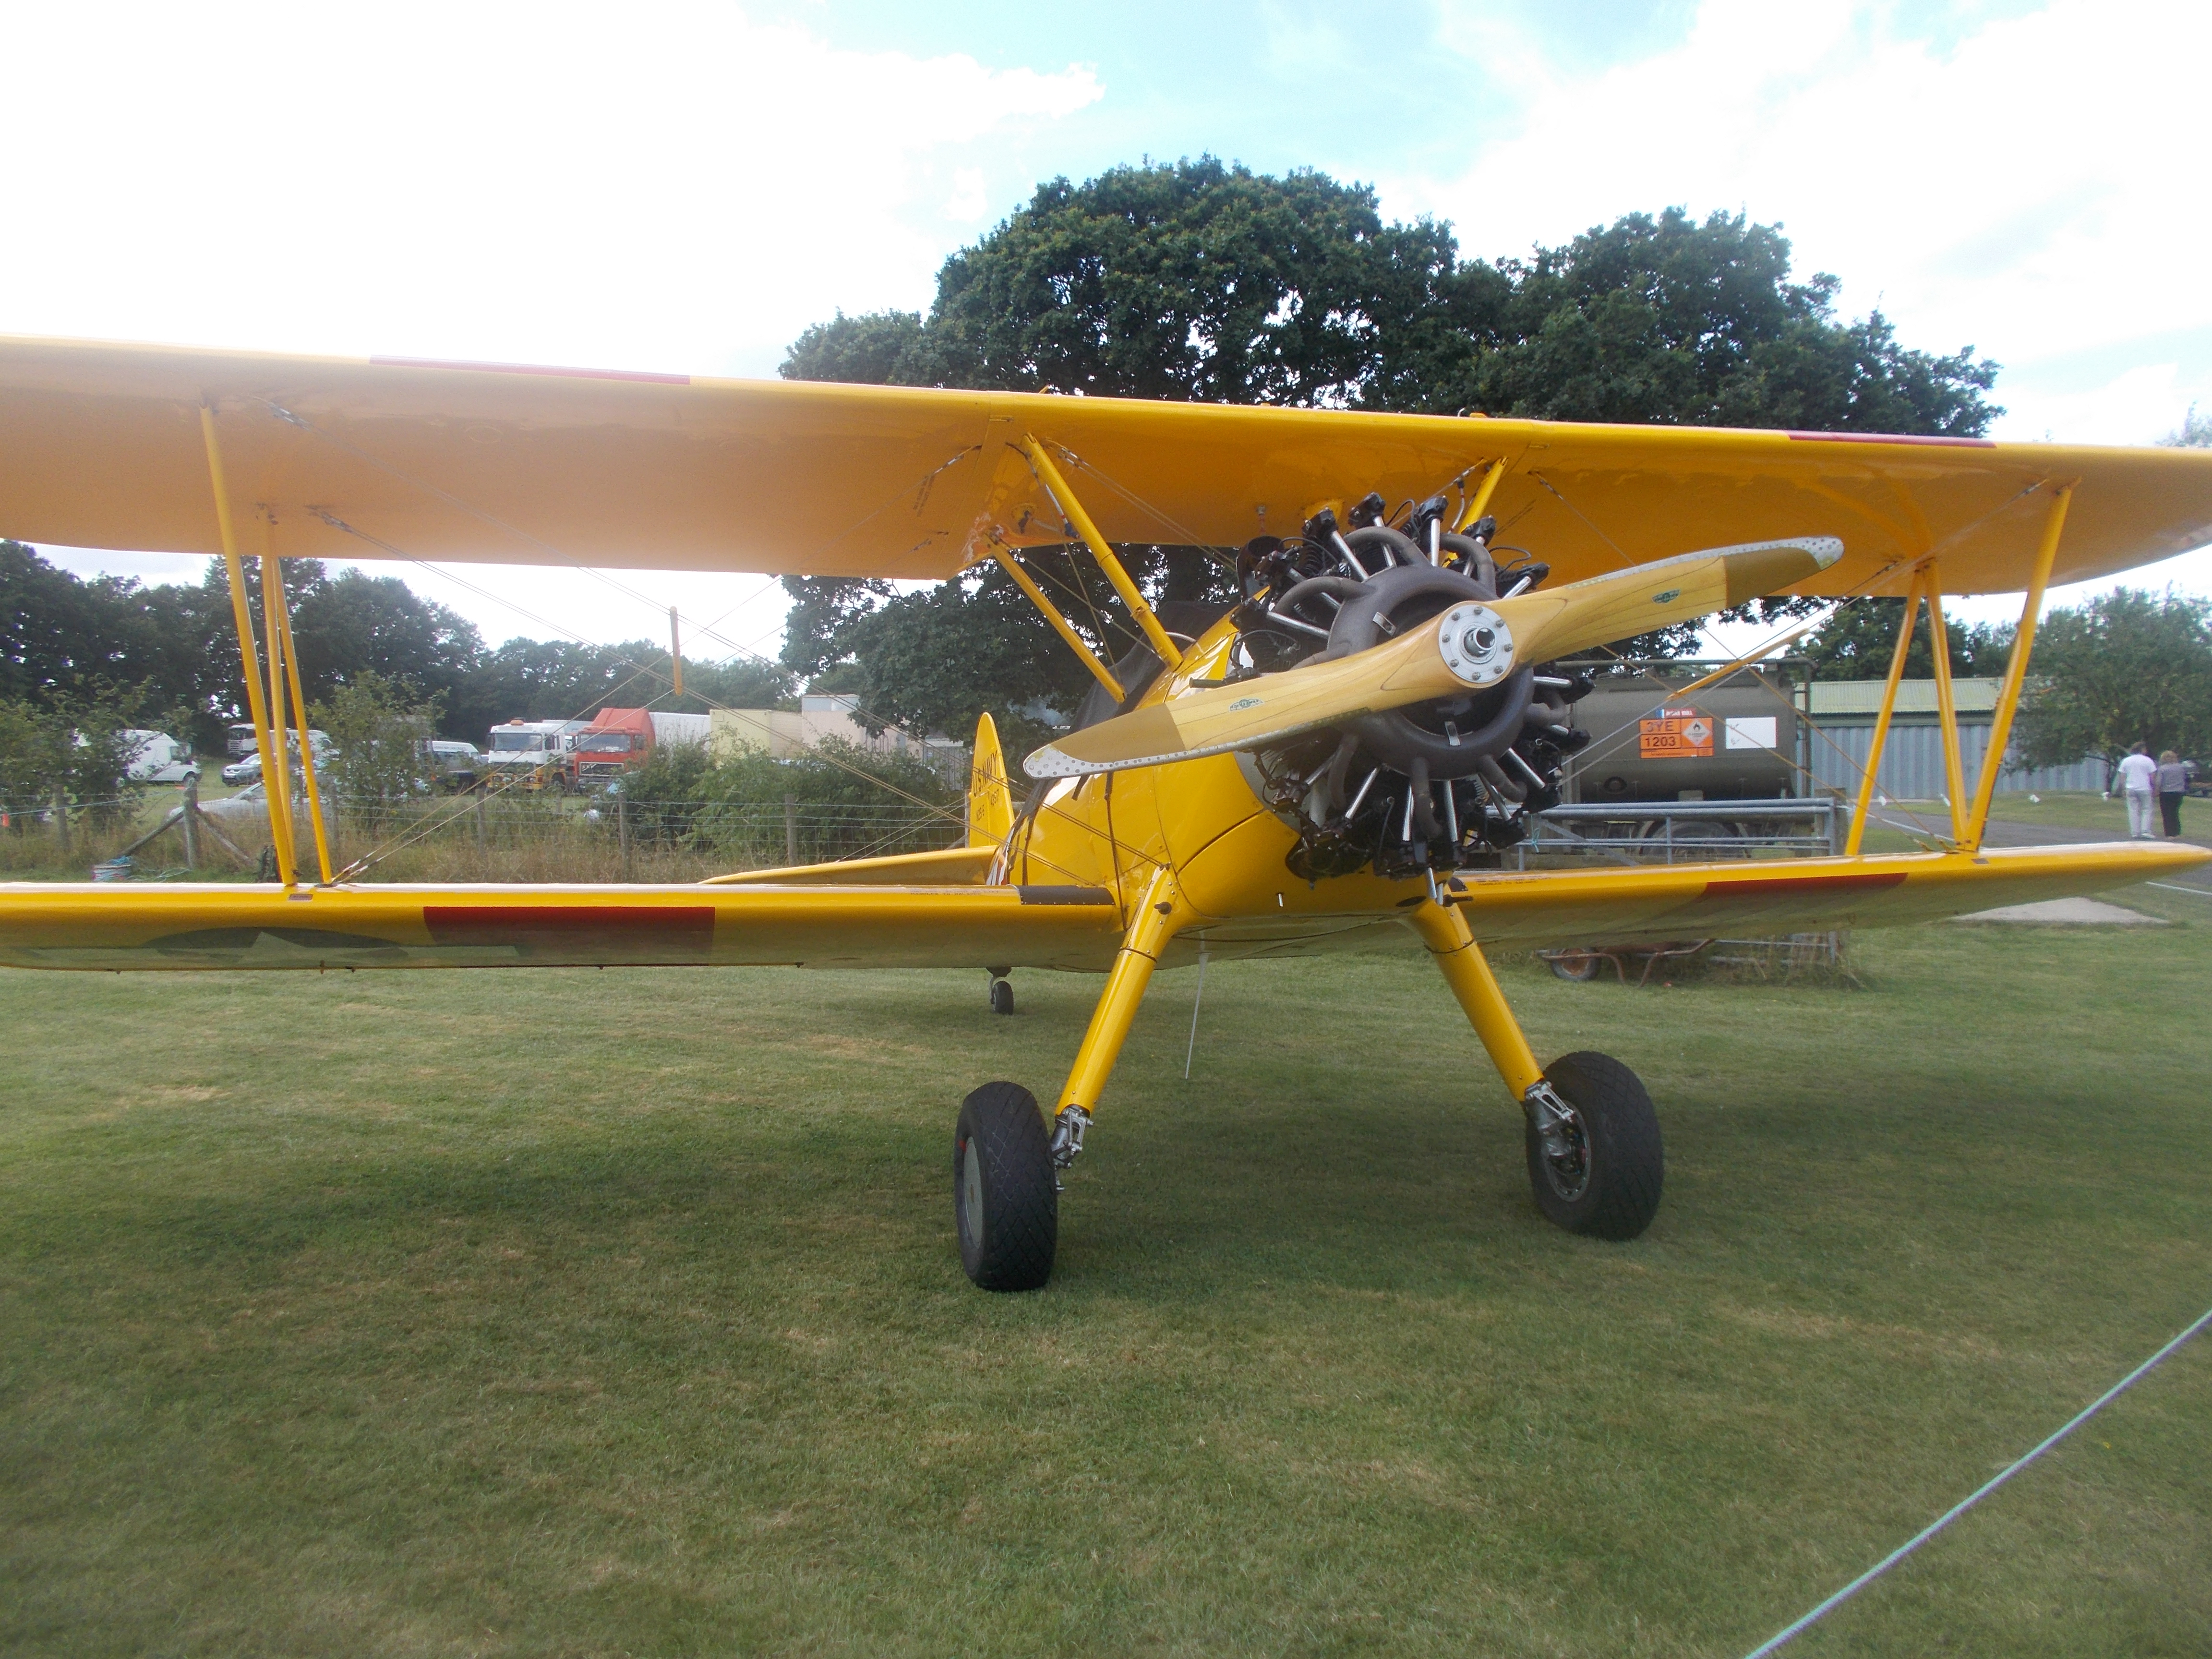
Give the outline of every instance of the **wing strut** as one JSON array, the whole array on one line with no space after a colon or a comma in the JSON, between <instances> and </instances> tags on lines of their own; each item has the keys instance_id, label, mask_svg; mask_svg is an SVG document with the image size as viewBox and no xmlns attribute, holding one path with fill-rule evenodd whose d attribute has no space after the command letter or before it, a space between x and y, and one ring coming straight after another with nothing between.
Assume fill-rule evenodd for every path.
<instances>
[{"instance_id":1,"label":"wing strut","mask_svg":"<svg viewBox=\"0 0 2212 1659\"><path fill-rule=\"evenodd\" d=\"M1457 533L1468 534L1483 515L1496 489L1508 469L1505 459L1501 457L1490 465L1482 481L1456 525Z\"/></svg>"},{"instance_id":2,"label":"wing strut","mask_svg":"<svg viewBox=\"0 0 2212 1659\"><path fill-rule=\"evenodd\" d=\"M1932 556L1914 566L1905 597L1905 608L1844 854L1853 858L1859 854L1906 661L1918 624L1923 599L1928 611L1930 647L1949 796L1952 849L1972 854L1980 851L1996 786L2002 769L2035 633L2075 487L2071 483L2057 487L2045 518L2016 634L1971 802L1966 795L1962 747L1942 600L1942 579L1938 562Z\"/></svg>"},{"instance_id":3,"label":"wing strut","mask_svg":"<svg viewBox=\"0 0 2212 1659\"><path fill-rule=\"evenodd\" d=\"M1948 627L1942 612L1941 574L1937 562L1932 556L1925 564L1924 592L1927 603L1933 676L1936 690L1946 770L1946 803L1949 810L1954 848L1965 844L1966 813L1962 748L1948 646Z\"/></svg>"},{"instance_id":4,"label":"wing strut","mask_svg":"<svg viewBox=\"0 0 2212 1659\"><path fill-rule=\"evenodd\" d=\"M332 873L307 714L298 667L298 654L277 558L269 548L264 524L263 568L264 584L264 612L276 617L270 644L272 681L277 656L281 657L301 745L301 767L321 884L331 885ZM285 811L288 827L296 842L296 826L292 823L289 775L285 781ZM283 699L278 695L273 700L281 713ZM281 758L288 751L288 744L278 745Z\"/></svg>"},{"instance_id":5,"label":"wing strut","mask_svg":"<svg viewBox=\"0 0 2212 1659\"><path fill-rule=\"evenodd\" d=\"M1855 858L1860 855L1864 830L1875 792L1877 778L1894 711L1904 669L1917 624L1924 572L1917 566L1911 571L1904 600L1905 605L1864 769L1858 799L1844 848L1844 856Z\"/></svg>"},{"instance_id":6,"label":"wing strut","mask_svg":"<svg viewBox=\"0 0 2212 1659\"><path fill-rule=\"evenodd\" d=\"M2000 767L2006 752L2048 583L2052 571L2075 487L2071 482L2057 489L2048 514L2000 693L1966 832L1965 848L1971 853L1979 852Z\"/></svg>"},{"instance_id":7,"label":"wing strut","mask_svg":"<svg viewBox=\"0 0 2212 1659\"><path fill-rule=\"evenodd\" d=\"M1027 439L1027 455L1038 477L1060 511L1087 545L1115 589L1133 612L1146 637L1165 666L1179 665L1183 654L1171 639L1067 483L1049 453L1048 446L1031 434Z\"/></svg>"},{"instance_id":8,"label":"wing strut","mask_svg":"<svg viewBox=\"0 0 2212 1659\"><path fill-rule=\"evenodd\" d=\"M262 562L265 631L268 636L268 683L265 697L261 678L260 652L254 631L212 404L204 401L200 410L201 424L230 592L250 714L254 726L274 848L286 887L299 883L285 737L272 730L271 710L283 720L288 686L301 733L303 770L323 884L329 884L331 876L304 703L279 568L264 534Z\"/></svg>"},{"instance_id":9,"label":"wing strut","mask_svg":"<svg viewBox=\"0 0 2212 1659\"><path fill-rule=\"evenodd\" d=\"M269 712L260 682L258 657L211 404L204 402L199 413L240 648L250 714L254 726L264 789L269 797L271 835L286 884L297 881L287 823L283 821L278 793L272 787L277 776L276 753L271 737Z\"/></svg>"},{"instance_id":10,"label":"wing strut","mask_svg":"<svg viewBox=\"0 0 2212 1659\"><path fill-rule=\"evenodd\" d=\"M1017 553L1001 538L994 537L989 550L1118 704L1126 700L1126 692L1111 672L1087 645L1020 562Z\"/></svg>"}]
</instances>

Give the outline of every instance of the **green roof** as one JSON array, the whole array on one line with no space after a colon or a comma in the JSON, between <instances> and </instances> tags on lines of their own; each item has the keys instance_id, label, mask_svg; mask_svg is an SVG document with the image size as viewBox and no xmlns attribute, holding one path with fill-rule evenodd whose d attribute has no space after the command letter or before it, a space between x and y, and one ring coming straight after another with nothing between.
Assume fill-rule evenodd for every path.
<instances>
[{"instance_id":1,"label":"green roof","mask_svg":"<svg viewBox=\"0 0 2212 1659\"><path fill-rule=\"evenodd\" d=\"M1880 680L1860 681L1814 681L1809 689L1813 719L1863 717L1870 720L1878 715L1886 682ZM1995 678L1960 678L1954 679L1955 703L1961 715L1993 714L1999 683ZM1934 715L1939 710L1936 684L1933 679L1906 679L1900 682L1895 711L1900 714Z\"/></svg>"}]
</instances>

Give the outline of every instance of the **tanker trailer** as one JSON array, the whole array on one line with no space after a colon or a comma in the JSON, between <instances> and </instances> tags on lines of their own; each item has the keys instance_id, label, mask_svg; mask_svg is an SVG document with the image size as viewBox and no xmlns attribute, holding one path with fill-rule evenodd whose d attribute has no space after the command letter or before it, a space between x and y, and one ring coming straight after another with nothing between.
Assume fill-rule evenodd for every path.
<instances>
[{"instance_id":1,"label":"tanker trailer","mask_svg":"<svg viewBox=\"0 0 2212 1659\"><path fill-rule=\"evenodd\" d=\"M1569 763L1564 783L1566 800L1583 805L1692 801L1751 801L1792 797L1801 793L1799 714L1790 680L1779 672L1747 669L1691 692L1678 692L1670 687L1695 679L1695 668L1671 663L1665 678L1649 670L1607 673L1600 664L1576 665L1597 671L1594 691L1574 705L1575 724L1590 732L1590 740Z\"/></svg>"}]
</instances>

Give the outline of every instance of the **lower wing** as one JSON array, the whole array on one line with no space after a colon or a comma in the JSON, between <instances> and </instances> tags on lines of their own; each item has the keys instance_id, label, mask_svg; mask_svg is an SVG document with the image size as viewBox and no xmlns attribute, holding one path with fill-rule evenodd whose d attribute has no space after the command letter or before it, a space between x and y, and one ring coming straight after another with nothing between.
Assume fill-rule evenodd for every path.
<instances>
[{"instance_id":1,"label":"lower wing","mask_svg":"<svg viewBox=\"0 0 2212 1659\"><path fill-rule=\"evenodd\" d=\"M229 884L0 884L0 966L88 970L657 965L790 965L862 968L1040 967L1102 970L1111 964L1124 920L1109 889L1081 886L827 885L793 884L573 887L382 885L300 890Z\"/></svg>"},{"instance_id":2,"label":"lower wing","mask_svg":"<svg viewBox=\"0 0 2212 1659\"><path fill-rule=\"evenodd\" d=\"M1111 965L1125 921L1111 891L1100 886L815 884L790 872L785 883L669 886L375 886L302 890L230 884L0 884L0 966L90 970L659 965L791 965L858 968L1036 967L1101 971ZM2094 891L2176 873L2212 859L2212 852L2181 843L2119 843L2079 847L1553 872L1460 873L1450 884L1480 941L1510 945L1626 943L1894 925ZM1277 914L1196 924L1169 957L1180 962L1209 939L1230 955L1286 951L1403 914L1384 909L1373 914Z\"/></svg>"},{"instance_id":3,"label":"lower wing","mask_svg":"<svg viewBox=\"0 0 2212 1659\"><path fill-rule=\"evenodd\" d=\"M1937 920L1995 908L2089 893L2173 874L2212 859L2212 851L2180 843L2118 843L1986 850L1978 855L1923 854L1522 873L1462 873L1456 879L1472 930L1480 942L1524 945L1629 943L1867 927Z\"/></svg>"}]
</instances>

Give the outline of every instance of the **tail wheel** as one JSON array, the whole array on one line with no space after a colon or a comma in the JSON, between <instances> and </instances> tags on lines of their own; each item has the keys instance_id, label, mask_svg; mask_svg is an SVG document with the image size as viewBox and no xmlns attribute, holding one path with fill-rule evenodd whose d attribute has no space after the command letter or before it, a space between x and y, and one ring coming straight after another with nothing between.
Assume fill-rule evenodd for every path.
<instances>
[{"instance_id":1,"label":"tail wheel","mask_svg":"<svg viewBox=\"0 0 2212 1659\"><path fill-rule=\"evenodd\" d=\"M1547 1069L1546 1079L1571 1110L1571 1119L1547 1138L1531 1118L1525 1134L1528 1168L1537 1205L1548 1220L1569 1231L1615 1240L1632 1239L1645 1231L1658 1209L1663 1179L1663 1146L1655 1109L1640 1079L1626 1066L1602 1053L1582 1052L1561 1057Z\"/></svg>"},{"instance_id":2,"label":"tail wheel","mask_svg":"<svg viewBox=\"0 0 2212 1659\"><path fill-rule=\"evenodd\" d=\"M990 1004L992 1012L998 1015L1012 1015L1014 1011L1014 998L1012 988L1009 981L1002 977L993 979L990 985Z\"/></svg>"},{"instance_id":3,"label":"tail wheel","mask_svg":"<svg viewBox=\"0 0 2212 1659\"><path fill-rule=\"evenodd\" d=\"M974 1284L985 1290L1011 1291L1041 1288L1050 1275L1055 1253L1058 1186L1052 1160L1049 1136L1033 1094L1012 1082L994 1082L968 1095L958 1115L953 1158L954 1200L963 1267Z\"/></svg>"}]
</instances>

